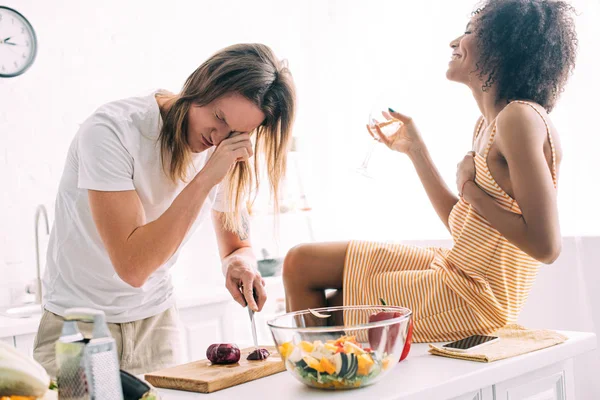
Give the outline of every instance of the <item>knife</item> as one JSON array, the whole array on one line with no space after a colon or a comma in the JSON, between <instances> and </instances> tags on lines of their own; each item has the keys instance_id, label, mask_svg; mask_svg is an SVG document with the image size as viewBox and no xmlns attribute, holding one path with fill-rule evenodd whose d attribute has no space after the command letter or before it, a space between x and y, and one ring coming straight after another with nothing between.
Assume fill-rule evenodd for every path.
<instances>
[{"instance_id":1,"label":"knife","mask_svg":"<svg viewBox=\"0 0 600 400\"><path fill-rule=\"evenodd\" d=\"M255 348L257 351L259 350L257 337L255 321L254 316L254 312L249 306L247 302L246 301L249 315L251 323L251 329ZM257 299L256 294L253 289L253 296L256 303ZM241 290L243 294L243 286Z\"/></svg>"},{"instance_id":2,"label":"knife","mask_svg":"<svg viewBox=\"0 0 600 400\"><path fill-rule=\"evenodd\" d=\"M251 327L254 345L256 350L258 351L259 348L258 345L257 337L256 328L254 317L254 311L251 310L249 306L248 305L248 310L251 322Z\"/></svg>"}]
</instances>

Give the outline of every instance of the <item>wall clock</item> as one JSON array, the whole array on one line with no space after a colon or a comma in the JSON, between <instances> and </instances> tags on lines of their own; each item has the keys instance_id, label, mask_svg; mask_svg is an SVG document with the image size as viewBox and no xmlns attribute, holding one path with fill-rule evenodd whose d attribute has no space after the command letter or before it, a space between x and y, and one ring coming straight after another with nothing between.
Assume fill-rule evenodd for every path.
<instances>
[{"instance_id":1,"label":"wall clock","mask_svg":"<svg viewBox=\"0 0 600 400\"><path fill-rule=\"evenodd\" d=\"M5 6L0 6L0 77L14 77L23 74L33 63L35 59L37 51L37 41L34 29L26 18L17 11Z\"/></svg>"}]
</instances>

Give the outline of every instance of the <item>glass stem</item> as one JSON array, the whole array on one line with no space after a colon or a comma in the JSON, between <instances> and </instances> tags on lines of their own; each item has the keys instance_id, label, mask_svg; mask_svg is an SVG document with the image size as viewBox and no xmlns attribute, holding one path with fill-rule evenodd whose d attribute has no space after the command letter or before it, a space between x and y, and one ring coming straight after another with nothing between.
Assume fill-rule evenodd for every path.
<instances>
[{"instance_id":1,"label":"glass stem","mask_svg":"<svg viewBox=\"0 0 600 400\"><path fill-rule=\"evenodd\" d=\"M374 141L369 149L361 166L361 170L362 169L366 170L368 167L370 159L375 148L378 143L377 141Z\"/></svg>"}]
</instances>

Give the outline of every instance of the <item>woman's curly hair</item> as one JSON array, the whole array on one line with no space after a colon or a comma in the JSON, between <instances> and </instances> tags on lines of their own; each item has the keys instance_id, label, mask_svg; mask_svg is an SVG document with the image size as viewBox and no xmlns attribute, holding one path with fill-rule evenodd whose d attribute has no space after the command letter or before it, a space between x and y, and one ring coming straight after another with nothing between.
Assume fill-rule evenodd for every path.
<instances>
[{"instance_id":1,"label":"woman's curly hair","mask_svg":"<svg viewBox=\"0 0 600 400\"><path fill-rule=\"evenodd\" d=\"M486 0L475 12L474 30L480 55L475 71L484 82L482 88L485 92L494 84L498 84L497 100L529 99L535 101L550 112L554 106L568 79L574 68L578 43L572 14L576 14L574 8L564 1L548 0Z\"/></svg>"}]
</instances>

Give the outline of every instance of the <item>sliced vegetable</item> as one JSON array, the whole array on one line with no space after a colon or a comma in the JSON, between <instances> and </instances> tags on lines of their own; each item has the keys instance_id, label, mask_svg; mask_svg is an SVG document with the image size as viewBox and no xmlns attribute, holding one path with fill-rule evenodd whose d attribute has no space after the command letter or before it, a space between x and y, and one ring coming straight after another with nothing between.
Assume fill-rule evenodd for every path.
<instances>
[{"instance_id":1,"label":"sliced vegetable","mask_svg":"<svg viewBox=\"0 0 600 400\"><path fill-rule=\"evenodd\" d=\"M347 359L343 353L337 353L333 358L336 370L336 374L342 378L345 374L348 368Z\"/></svg>"},{"instance_id":2,"label":"sliced vegetable","mask_svg":"<svg viewBox=\"0 0 600 400\"><path fill-rule=\"evenodd\" d=\"M413 328L413 320L411 319L409 324L407 336L403 350L400 359L400 361L404 360L408 355L410 351L411 347Z\"/></svg>"},{"instance_id":3,"label":"sliced vegetable","mask_svg":"<svg viewBox=\"0 0 600 400\"><path fill-rule=\"evenodd\" d=\"M332 362L327 359L328 358L323 357L320 361L320 365L324 372L331 374L335 373L336 370L335 367Z\"/></svg>"},{"instance_id":4,"label":"sliced vegetable","mask_svg":"<svg viewBox=\"0 0 600 400\"><path fill-rule=\"evenodd\" d=\"M369 354L363 354L357 357L358 365L358 369L357 373L360 375L364 375L365 376L369 374L374 364L373 360Z\"/></svg>"},{"instance_id":5,"label":"sliced vegetable","mask_svg":"<svg viewBox=\"0 0 600 400\"><path fill-rule=\"evenodd\" d=\"M346 357L348 357L348 370L344 378L348 379L352 379L355 378L358 370L358 363L357 358L355 354L346 354Z\"/></svg>"},{"instance_id":6,"label":"sliced vegetable","mask_svg":"<svg viewBox=\"0 0 600 400\"><path fill-rule=\"evenodd\" d=\"M324 372L324 370L321 366L321 365L320 361L315 358L311 356L307 356L303 357L304 362L306 363L308 367L313 369L319 372Z\"/></svg>"},{"instance_id":7,"label":"sliced vegetable","mask_svg":"<svg viewBox=\"0 0 600 400\"><path fill-rule=\"evenodd\" d=\"M383 359L382 362L382 366L383 370L387 370L389 367L391 363L391 358L390 360L391 355L389 355Z\"/></svg>"},{"instance_id":8,"label":"sliced vegetable","mask_svg":"<svg viewBox=\"0 0 600 400\"><path fill-rule=\"evenodd\" d=\"M291 342L286 342L279 346L279 352L280 354L284 359L289 357L292 353L295 347Z\"/></svg>"},{"instance_id":9,"label":"sliced vegetable","mask_svg":"<svg viewBox=\"0 0 600 400\"><path fill-rule=\"evenodd\" d=\"M267 349L262 348L261 349L257 349L248 355L247 360L254 361L258 361L267 359L270 355L270 354Z\"/></svg>"},{"instance_id":10,"label":"sliced vegetable","mask_svg":"<svg viewBox=\"0 0 600 400\"><path fill-rule=\"evenodd\" d=\"M288 359L293 362L298 362L302 360L302 352L300 348L296 346L289 356Z\"/></svg>"},{"instance_id":11,"label":"sliced vegetable","mask_svg":"<svg viewBox=\"0 0 600 400\"><path fill-rule=\"evenodd\" d=\"M50 383L50 379L43 367L34 360L26 355L21 353L11 346L0 342L0 396L23 396L42 397L48 389Z\"/></svg>"},{"instance_id":12,"label":"sliced vegetable","mask_svg":"<svg viewBox=\"0 0 600 400\"><path fill-rule=\"evenodd\" d=\"M313 315L319 318L328 318L332 315L328 314L324 314L311 309L308 309L309 312Z\"/></svg>"},{"instance_id":13,"label":"sliced vegetable","mask_svg":"<svg viewBox=\"0 0 600 400\"><path fill-rule=\"evenodd\" d=\"M359 346L358 345L351 342L345 342L344 346L344 350L346 353L350 353L363 354L366 352Z\"/></svg>"},{"instance_id":14,"label":"sliced vegetable","mask_svg":"<svg viewBox=\"0 0 600 400\"><path fill-rule=\"evenodd\" d=\"M341 348L340 347L330 343L327 343L324 345L325 349L326 349L334 353L339 352L337 351Z\"/></svg>"},{"instance_id":15,"label":"sliced vegetable","mask_svg":"<svg viewBox=\"0 0 600 400\"><path fill-rule=\"evenodd\" d=\"M306 341L303 341L299 343L301 348L304 352L309 353L313 352L315 348L314 344Z\"/></svg>"},{"instance_id":16,"label":"sliced vegetable","mask_svg":"<svg viewBox=\"0 0 600 400\"><path fill-rule=\"evenodd\" d=\"M358 387L368 384L384 370L381 357L378 357L378 353L368 348L363 348L354 336L343 336L335 340L328 340L324 343L319 340L313 342L303 341L293 341L298 344L294 346L291 341L280 345L280 352L287 355L286 360L286 368L307 384L313 387L334 389ZM392 359L387 354L386 368L392 363Z\"/></svg>"}]
</instances>

